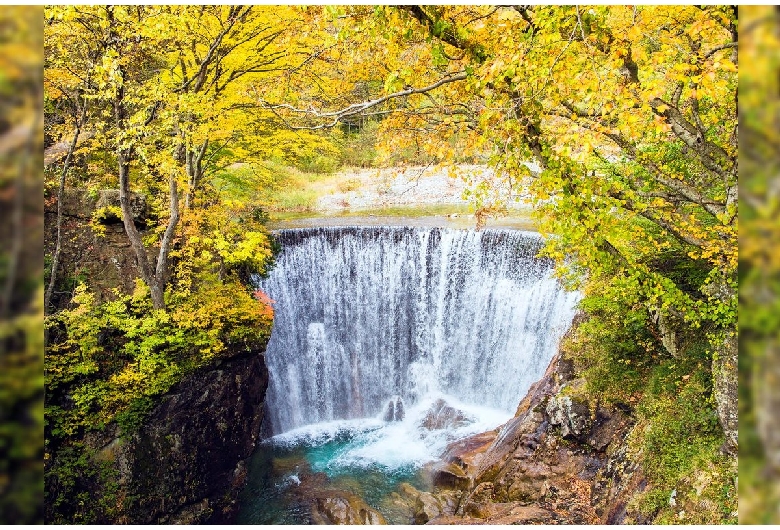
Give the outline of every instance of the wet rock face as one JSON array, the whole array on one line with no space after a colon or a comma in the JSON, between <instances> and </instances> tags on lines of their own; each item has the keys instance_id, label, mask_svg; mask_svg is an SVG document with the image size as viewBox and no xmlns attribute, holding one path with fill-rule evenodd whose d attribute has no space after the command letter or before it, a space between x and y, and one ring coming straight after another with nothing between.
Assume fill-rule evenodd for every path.
<instances>
[{"instance_id":1,"label":"wet rock face","mask_svg":"<svg viewBox=\"0 0 780 530\"><path fill-rule=\"evenodd\" d=\"M457 465L467 473L476 470L478 465L481 460L484 453L487 449L495 440L498 434L497 430L478 434L454 442L449 445L441 458L444 462Z\"/></svg>"},{"instance_id":2,"label":"wet rock face","mask_svg":"<svg viewBox=\"0 0 780 530\"><path fill-rule=\"evenodd\" d=\"M421 427L428 430L454 429L473 423L474 419L470 417L464 412L449 405L442 399L437 399L421 421Z\"/></svg>"},{"instance_id":3,"label":"wet rock face","mask_svg":"<svg viewBox=\"0 0 780 530\"><path fill-rule=\"evenodd\" d=\"M127 441L111 442L119 445L113 458L119 473L119 481L127 492L126 499L132 499L125 508L127 522L138 524L161 523L216 523L230 521L235 508L234 501L246 481L246 461L251 455L259 436L268 377L263 355L254 351L225 361L217 368L198 373L181 381L154 410L140 431Z\"/></svg>"},{"instance_id":4,"label":"wet rock face","mask_svg":"<svg viewBox=\"0 0 780 530\"><path fill-rule=\"evenodd\" d=\"M318 498L313 502L312 519L315 524L360 525L383 525L387 523L384 517L377 511L370 507L360 498L345 492L337 492L330 496Z\"/></svg>"}]
</instances>

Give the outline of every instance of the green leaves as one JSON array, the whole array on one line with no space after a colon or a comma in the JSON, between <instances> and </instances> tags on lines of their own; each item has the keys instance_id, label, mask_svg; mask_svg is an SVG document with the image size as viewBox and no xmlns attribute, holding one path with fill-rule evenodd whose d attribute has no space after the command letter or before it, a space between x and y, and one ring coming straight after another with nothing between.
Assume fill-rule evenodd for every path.
<instances>
[{"instance_id":1,"label":"green leaves","mask_svg":"<svg viewBox=\"0 0 780 530\"><path fill-rule=\"evenodd\" d=\"M385 79L384 84L384 88L386 92L390 93L398 91L403 87L403 82L400 77L400 73L397 71L392 71Z\"/></svg>"},{"instance_id":2,"label":"green leaves","mask_svg":"<svg viewBox=\"0 0 780 530\"><path fill-rule=\"evenodd\" d=\"M104 425L119 418L132 423L138 419L132 405L141 397L152 399L165 393L184 376L224 355L231 355L249 348L260 348L271 334L272 310L264 302L254 299L238 282L217 283L197 293L169 293L170 311L153 310L144 284L131 296L116 294L113 300L98 304L84 285L77 287L73 309L62 311L46 319L49 329L60 329L61 336L49 346L45 362L47 402L46 415L54 436L71 436L81 429ZM72 397L74 407L70 409L61 405L68 395Z\"/></svg>"}]
</instances>

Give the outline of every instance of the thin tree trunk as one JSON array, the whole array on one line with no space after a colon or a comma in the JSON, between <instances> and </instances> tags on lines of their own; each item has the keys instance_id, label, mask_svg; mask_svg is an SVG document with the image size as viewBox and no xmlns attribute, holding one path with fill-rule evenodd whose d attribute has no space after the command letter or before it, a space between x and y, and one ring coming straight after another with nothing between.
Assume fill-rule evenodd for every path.
<instances>
[{"instance_id":1,"label":"thin tree trunk","mask_svg":"<svg viewBox=\"0 0 780 530\"><path fill-rule=\"evenodd\" d=\"M45 293L44 304L44 309L48 314L51 299L56 282L56 278L62 246L62 226L63 210L62 201L64 193L65 183L66 177L82 128L86 121L87 113L86 99L81 106L81 115L76 119L74 136L67 153L60 175L57 196L57 220L56 222L57 232L55 248L51 266L50 279ZM78 96L76 96L76 101L78 105Z\"/></svg>"},{"instance_id":2,"label":"thin tree trunk","mask_svg":"<svg viewBox=\"0 0 780 530\"><path fill-rule=\"evenodd\" d=\"M196 191L202 178L203 173L202 164L203 158L209 143L207 138L200 147L197 153L188 150L186 168L188 179L188 188L185 197L185 209L190 209Z\"/></svg>"},{"instance_id":3,"label":"thin tree trunk","mask_svg":"<svg viewBox=\"0 0 780 530\"><path fill-rule=\"evenodd\" d=\"M126 110L124 102L124 70L119 68L120 83L117 88L113 103L115 123L118 135L117 154L117 161L119 173L119 196L124 228L129 240L137 262L142 278L150 289L154 309L164 309L165 305L163 296L164 286L160 285L153 271L139 233L134 223L130 202L130 187L129 180L130 162L132 154L132 147L122 147L122 133L126 132Z\"/></svg>"},{"instance_id":4,"label":"thin tree trunk","mask_svg":"<svg viewBox=\"0 0 780 530\"><path fill-rule=\"evenodd\" d=\"M168 255L175 231L179 218L179 202L177 184L174 176L172 173L169 179L170 191L170 217L165 232L161 241L155 272L155 280L158 285L164 286L166 282Z\"/></svg>"},{"instance_id":5,"label":"thin tree trunk","mask_svg":"<svg viewBox=\"0 0 780 530\"><path fill-rule=\"evenodd\" d=\"M137 261L142 278L150 289L154 309L164 309L163 287L160 286L150 264L146 250L142 243L140 235L134 223L130 202L129 177L129 158L127 153L120 148L117 153L119 169L119 195L124 227Z\"/></svg>"}]
</instances>

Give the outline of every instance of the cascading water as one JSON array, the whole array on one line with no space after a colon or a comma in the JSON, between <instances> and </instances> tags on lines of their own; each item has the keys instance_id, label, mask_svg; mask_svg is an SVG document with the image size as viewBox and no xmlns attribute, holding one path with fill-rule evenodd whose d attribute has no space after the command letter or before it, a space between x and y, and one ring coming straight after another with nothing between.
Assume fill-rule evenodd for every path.
<instances>
[{"instance_id":1,"label":"cascading water","mask_svg":"<svg viewBox=\"0 0 780 530\"><path fill-rule=\"evenodd\" d=\"M542 242L537 234L510 230L471 231L431 228L364 227L281 230L277 236L284 250L270 276L259 284L275 302L275 324L265 358L271 375L267 403L274 435L302 426L339 419L378 416L392 396L399 396L410 405L429 394L439 392L458 397L460 402L483 405L512 412L531 383L538 379L572 320L575 294L565 292L551 275L551 262L535 257Z\"/></svg>"},{"instance_id":2,"label":"cascading water","mask_svg":"<svg viewBox=\"0 0 780 530\"><path fill-rule=\"evenodd\" d=\"M305 452L306 467L335 477L355 467L374 473L379 468L390 475L416 468L436 458L452 439L493 429L510 418L529 386L543 374L573 316L578 294L564 291L552 275L552 262L535 257L542 243L538 234L513 230L461 230L434 228L367 227L286 229L276 233L283 249L272 272L258 284L274 301L275 323L265 356L270 376L266 400L273 447ZM270 482L284 490L300 482L297 472L286 470ZM291 522L287 519L258 515L247 508L242 522ZM266 470L261 486L255 492L267 496L269 475ZM257 509L267 510L268 501L264 496Z\"/></svg>"}]
</instances>

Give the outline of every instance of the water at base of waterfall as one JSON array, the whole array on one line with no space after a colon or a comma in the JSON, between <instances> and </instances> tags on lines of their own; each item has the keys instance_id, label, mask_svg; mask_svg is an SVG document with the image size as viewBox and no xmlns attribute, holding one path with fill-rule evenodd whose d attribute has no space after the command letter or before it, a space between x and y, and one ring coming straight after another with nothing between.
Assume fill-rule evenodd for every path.
<instances>
[{"instance_id":1,"label":"water at base of waterfall","mask_svg":"<svg viewBox=\"0 0 780 530\"><path fill-rule=\"evenodd\" d=\"M357 496L384 515L390 524L410 524L409 513L394 511L392 503L402 483L407 483L422 491L432 490L428 475L422 470L425 464L436 460L450 442L495 428L512 416L505 411L461 403L454 397L441 394L430 394L406 410L403 419L396 421L385 421L386 411L374 418L332 421L299 428L263 441L250 464L249 482L242 494L238 524L310 524L314 499L345 492ZM447 409L458 413L454 418L433 414L443 409L442 402Z\"/></svg>"}]
</instances>

